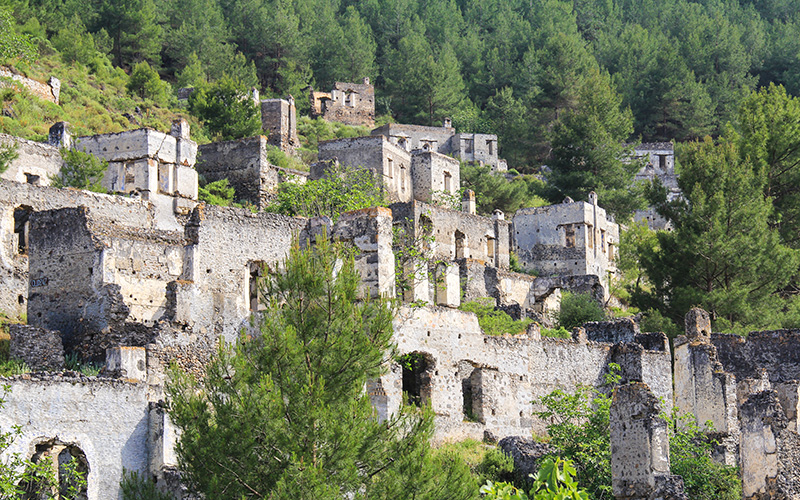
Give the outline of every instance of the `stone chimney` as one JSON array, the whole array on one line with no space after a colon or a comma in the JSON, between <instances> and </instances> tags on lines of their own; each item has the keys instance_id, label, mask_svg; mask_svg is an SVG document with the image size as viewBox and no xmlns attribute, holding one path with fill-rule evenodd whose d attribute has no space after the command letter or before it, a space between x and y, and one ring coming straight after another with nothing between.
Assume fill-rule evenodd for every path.
<instances>
[{"instance_id":1,"label":"stone chimney","mask_svg":"<svg viewBox=\"0 0 800 500\"><path fill-rule=\"evenodd\" d=\"M452 128L452 123L451 118L444 118L443 125L444 128Z\"/></svg>"},{"instance_id":2,"label":"stone chimney","mask_svg":"<svg viewBox=\"0 0 800 500\"><path fill-rule=\"evenodd\" d=\"M462 211L469 214L476 215L476 199L474 191L467 189L464 193L462 201Z\"/></svg>"},{"instance_id":3,"label":"stone chimney","mask_svg":"<svg viewBox=\"0 0 800 500\"><path fill-rule=\"evenodd\" d=\"M370 80L369 77L364 77L363 79L363 83L364 85L368 85L370 84Z\"/></svg>"}]
</instances>

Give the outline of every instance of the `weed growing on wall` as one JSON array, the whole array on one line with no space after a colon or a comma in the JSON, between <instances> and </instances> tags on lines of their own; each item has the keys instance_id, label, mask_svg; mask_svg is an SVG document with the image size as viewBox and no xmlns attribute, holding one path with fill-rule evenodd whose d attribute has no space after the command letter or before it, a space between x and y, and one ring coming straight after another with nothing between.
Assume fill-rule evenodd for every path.
<instances>
[{"instance_id":1,"label":"weed growing on wall","mask_svg":"<svg viewBox=\"0 0 800 500\"><path fill-rule=\"evenodd\" d=\"M64 162L59 175L53 177L52 181L54 186L59 188L72 187L97 192L105 193L106 189L100 184L108 167L108 161L99 159L95 155L74 149L61 148L60 152Z\"/></svg>"},{"instance_id":2,"label":"weed growing on wall","mask_svg":"<svg viewBox=\"0 0 800 500\"><path fill-rule=\"evenodd\" d=\"M494 299L488 298L483 298L461 304L459 309L467 312L471 312L477 315L479 324L485 334L490 335L518 334L523 333L532 320L527 318L519 320L515 320L508 314L501 310L497 310L494 305Z\"/></svg>"}]
</instances>

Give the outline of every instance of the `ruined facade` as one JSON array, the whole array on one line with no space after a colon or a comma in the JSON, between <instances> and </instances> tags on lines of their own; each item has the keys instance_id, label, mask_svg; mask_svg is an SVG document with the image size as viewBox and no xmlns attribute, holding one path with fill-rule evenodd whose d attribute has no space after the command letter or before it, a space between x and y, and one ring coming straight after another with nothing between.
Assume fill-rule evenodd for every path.
<instances>
[{"instance_id":1,"label":"ruined facade","mask_svg":"<svg viewBox=\"0 0 800 500\"><path fill-rule=\"evenodd\" d=\"M669 201L679 198L681 194L678 184L678 177L674 169L674 145L670 143L641 143L633 147L635 159L642 162L643 166L634 178L634 183L659 181L667 190L667 196ZM652 208L642 210L636 210L633 217L636 222L644 221L651 230L671 230L671 224Z\"/></svg>"},{"instance_id":2,"label":"ruined facade","mask_svg":"<svg viewBox=\"0 0 800 500\"><path fill-rule=\"evenodd\" d=\"M268 137L269 143L287 153L291 153L300 145L297 133L296 108L294 98L290 95L288 99L266 99L260 101L260 109L261 113L262 129Z\"/></svg>"},{"instance_id":3,"label":"ruined facade","mask_svg":"<svg viewBox=\"0 0 800 500\"><path fill-rule=\"evenodd\" d=\"M409 201L412 197L411 158L408 152L396 146L382 136L337 139L319 142L319 163L312 167L310 179L318 179L325 175L329 166L328 162L337 162L341 165L357 168L365 168L371 171L382 188L390 201Z\"/></svg>"},{"instance_id":4,"label":"ruined facade","mask_svg":"<svg viewBox=\"0 0 800 500\"><path fill-rule=\"evenodd\" d=\"M374 86L370 84L369 78L364 78L361 84L354 83L336 82L330 92L318 92L309 87L309 96L311 104L311 118L320 117L328 121L340 122L348 125L373 127L375 116L375 97Z\"/></svg>"},{"instance_id":5,"label":"ruined facade","mask_svg":"<svg viewBox=\"0 0 800 500\"><path fill-rule=\"evenodd\" d=\"M616 273L616 262L619 240L619 227L598 204L596 193L590 193L589 202L574 202L569 198L561 204L542 207L521 209L514 215L512 233L514 248L524 269L535 271L540 276L596 275L605 290L607 300L610 281Z\"/></svg>"},{"instance_id":6,"label":"ruined facade","mask_svg":"<svg viewBox=\"0 0 800 500\"><path fill-rule=\"evenodd\" d=\"M498 157L498 141L497 136L492 134L456 133L448 118L441 127L399 124L388 124L370 131L372 135L382 135L388 137L392 143L410 152L417 150L433 151L446 155L454 156L464 161L490 165L494 171L507 171L507 163Z\"/></svg>"},{"instance_id":7,"label":"ruined facade","mask_svg":"<svg viewBox=\"0 0 800 500\"><path fill-rule=\"evenodd\" d=\"M203 144L198 147L199 156L196 168L199 174L209 183L227 178L229 185L235 189L235 201L239 203L249 203L259 209L264 209L275 196L279 183L288 181L305 182L309 173L278 167L268 161L269 143L266 136L255 136L247 138Z\"/></svg>"}]
</instances>

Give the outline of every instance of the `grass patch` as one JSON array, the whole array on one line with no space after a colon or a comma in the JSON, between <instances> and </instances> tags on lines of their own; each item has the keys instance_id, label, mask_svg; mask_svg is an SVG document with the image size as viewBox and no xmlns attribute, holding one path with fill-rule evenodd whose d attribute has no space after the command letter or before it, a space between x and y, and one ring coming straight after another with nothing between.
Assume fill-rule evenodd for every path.
<instances>
[{"instance_id":1,"label":"grass patch","mask_svg":"<svg viewBox=\"0 0 800 500\"><path fill-rule=\"evenodd\" d=\"M515 320L509 315L503 311L495 309L493 299L485 298L463 303L459 308L463 311L477 314L479 324L486 335L492 335L517 334L524 333L527 327L533 321L527 318L520 320Z\"/></svg>"},{"instance_id":2,"label":"grass patch","mask_svg":"<svg viewBox=\"0 0 800 500\"><path fill-rule=\"evenodd\" d=\"M476 484L476 489L490 480L494 482L501 481L513 481L513 460L495 446L489 445L473 439L467 439L462 441L443 444L436 448L435 453L442 454L448 454L459 457L468 465Z\"/></svg>"},{"instance_id":3,"label":"grass patch","mask_svg":"<svg viewBox=\"0 0 800 500\"><path fill-rule=\"evenodd\" d=\"M11 318L0 311L0 377L6 377L26 373L31 371L30 367L25 363L19 360L10 358L10 342L9 325L19 323L22 321Z\"/></svg>"}]
</instances>

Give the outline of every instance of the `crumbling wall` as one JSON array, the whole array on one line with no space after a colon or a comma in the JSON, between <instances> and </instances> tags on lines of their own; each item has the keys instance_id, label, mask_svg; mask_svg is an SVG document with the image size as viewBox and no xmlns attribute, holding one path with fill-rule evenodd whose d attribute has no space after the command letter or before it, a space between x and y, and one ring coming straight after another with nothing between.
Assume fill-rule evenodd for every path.
<instances>
[{"instance_id":1,"label":"crumbling wall","mask_svg":"<svg viewBox=\"0 0 800 500\"><path fill-rule=\"evenodd\" d=\"M261 100L260 108L261 110L262 130L267 134L269 144L277 147L286 153L290 153L300 146L297 130L296 108L294 100L290 95L289 100L279 99L271 99Z\"/></svg>"},{"instance_id":2,"label":"crumbling wall","mask_svg":"<svg viewBox=\"0 0 800 500\"><path fill-rule=\"evenodd\" d=\"M411 179L413 187L413 198L426 203L437 202L448 202L452 196L458 196L460 185L460 164L458 160L433 151L413 151L411 158Z\"/></svg>"},{"instance_id":3,"label":"crumbling wall","mask_svg":"<svg viewBox=\"0 0 800 500\"><path fill-rule=\"evenodd\" d=\"M0 281L4 284L0 289L0 310L19 316L27 311L28 289L30 284L28 277L28 250L26 245L20 243L20 238L29 238L29 217L33 212L69 207L86 206L91 210L94 216L106 219L112 224L121 224L137 227L147 228L153 225L155 216L154 207L146 201L106 195L71 189L61 189L18 183L0 179ZM31 288L36 288L41 283L34 283Z\"/></svg>"},{"instance_id":4,"label":"crumbling wall","mask_svg":"<svg viewBox=\"0 0 800 500\"><path fill-rule=\"evenodd\" d=\"M240 202L247 202L251 203L260 209L266 207L277 191L279 180L278 170L267 161L267 139L264 135L235 140L211 143L198 146L200 154L197 165L197 172L204 177L207 182L212 182L228 178L229 185L235 189L235 201Z\"/></svg>"},{"instance_id":5,"label":"crumbling wall","mask_svg":"<svg viewBox=\"0 0 800 500\"><path fill-rule=\"evenodd\" d=\"M532 403L556 389L572 391L579 385L602 386L611 356L611 344L587 342L585 337L572 340L541 338L535 325L522 335L487 336L482 333L474 315L450 308L402 308L395 320L395 337L400 353L418 353L427 357L430 382L430 401L436 414L436 440L450 440L468 438L482 439L485 430L498 437L545 432L546 423L533 415L540 407ZM646 351L642 349L638 352L641 377L652 387L656 396L671 402L670 355L668 351ZM396 365L392 372L381 378L387 408L397 409L402 399L403 385L402 369ZM470 405L469 412L465 412L465 402ZM468 398L464 387L470 388Z\"/></svg>"},{"instance_id":6,"label":"crumbling wall","mask_svg":"<svg viewBox=\"0 0 800 500\"><path fill-rule=\"evenodd\" d=\"M58 147L48 144L31 141L0 133L0 145L14 145L18 157L12 161L5 172L0 174L0 178L21 183L27 183L39 186L46 186L51 184L52 177L59 173L63 163Z\"/></svg>"},{"instance_id":7,"label":"crumbling wall","mask_svg":"<svg viewBox=\"0 0 800 500\"><path fill-rule=\"evenodd\" d=\"M88 500L118 500L123 469L147 475L148 471L148 406L146 384L124 382L119 380L43 373L27 375L1 381L11 387L0 413L0 428L7 430L20 423L22 433L5 452L4 458L16 453L27 459L34 454L37 445L45 445L51 441L77 447L83 452L88 463Z\"/></svg>"},{"instance_id":8,"label":"crumbling wall","mask_svg":"<svg viewBox=\"0 0 800 500\"><path fill-rule=\"evenodd\" d=\"M189 138L189 129L185 120L178 120L173 126L170 134L147 128L116 133L75 138L75 148L95 155L110 162L101 184L107 189L113 192L124 193L140 192L145 196L160 194L183 197L196 200L198 195L198 181L197 172L194 168L197 152L197 144Z\"/></svg>"},{"instance_id":9,"label":"crumbling wall","mask_svg":"<svg viewBox=\"0 0 800 500\"><path fill-rule=\"evenodd\" d=\"M614 390L610 412L610 436L612 485L614 497L619 500L689 500L683 490L683 479L670 474L669 441L666 422L662 415L662 409L658 399L648 386L640 380L627 380Z\"/></svg>"},{"instance_id":10,"label":"crumbling wall","mask_svg":"<svg viewBox=\"0 0 800 500\"><path fill-rule=\"evenodd\" d=\"M604 299L608 300L607 291L610 285L609 276L616 273L616 256L619 239L619 226L608 217L604 209L598 206L596 196L592 193L590 197L590 203L567 200L561 204L535 208L525 208L517 211L514 216L512 233L514 248L524 269L536 272L540 276L594 275L598 277L606 293Z\"/></svg>"},{"instance_id":11,"label":"crumbling wall","mask_svg":"<svg viewBox=\"0 0 800 500\"><path fill-rule=\"evenodd\" d=\"M196 207L185 232L190 246L186 247L186 259L183 276L170 289L174 299L174 321L200 336L209 336L214 340L221 335L232 341L247 322L253 303L250 299L252 278L260 272L260 265L274 266L287 255L293 240L306 225L306 220L268 213L253 213L244 209L220 207L202 204Z\"/></svg>"},{"instance_id":12,"label":"crumbling wall","mask_svg":"<svg viewBox=\"0 0 800 500\"><path fill-rule=\"evenodd\" d=\"M0 87L7 88L9 87L20 86L25 89L38 98L51 102L55 104L59 104L61 84L59 79L51 76L46 84L41 82L24 76L12 68L4 66L0 66L0 78L7 79L11 79L11 83L0 81Z\"/></svg>"},{"instance_id":13,"label":"crumbling wall","mask_svg":"<svg viewBox=\"0 0 800 500\"><path fill-rule=\"evenodd\" d=\"M168 282L177 279L183 271L183 234L142 228L132 229L93 215L85 206L40 212L31 215L30 252L30 279L32 284L28 306L29 321L32 325L61 331L67 350L79 348L84 355L95 358L103 356L106 346L96 337L131 322L148 328L165 316L167 309L166 287Z\"/></svg>"},{"instance_id":14,"label":"crumbling wall","mask_svg":"<svg viewBox=\"0 0 800 500\"><path fill-rule=\"evenodd\" d=\"M502 219L502 213L490 218L470 214L423 203L416 200L406 204L396 203L390 206L396 224L403 224L419 238L434 239L424 244L429 245L432 259L448 261L464 258L479 260L497 267L507 268L509 264L509 223Z\"/></svg>"},{"instance_id":15,"label":"crumbling wall","mask_svg":"<svg viewBox=\"0 0 800 500\"><path fill-rule=\"evenodd\" d=\"M315 179L320 178L327 174L327 162L335 161L344 166L369 169L375 176L390 201L396 202L400 201L404 202L412 199L411 156L404 150L397 147L381 136L373 137L364 137L337 139L319 142L319 162L312 170L310 178Z\"/></svg>"},{"instance_id":16,"label":"crumbling wall","mask_svg":"<svg viewBox=\"0 0 800 500\"><path fill-rule=\"evenodd\" d=\"M10 343L9 356L14 359L23 360L32 370L58 370L63 368L65 364L65 355L60 332L22 324L12 324L9 329L10 337Z\"/></svg>"},{"instance_id":17,"label":"crumbling wall","mask_svg":"<svg viewBox=\"0 0 800 500\"><path fill-rule=\"evenodd\" d=\"M362 84L341 82L336 82L330 92L316 92L310 88L311 112L311 118L321 117L328 121L333 121L355 126L361 126L374 127L375 105L374 86L370 85L369 78L364 78Z\"/></svg>"}]
</instances>

